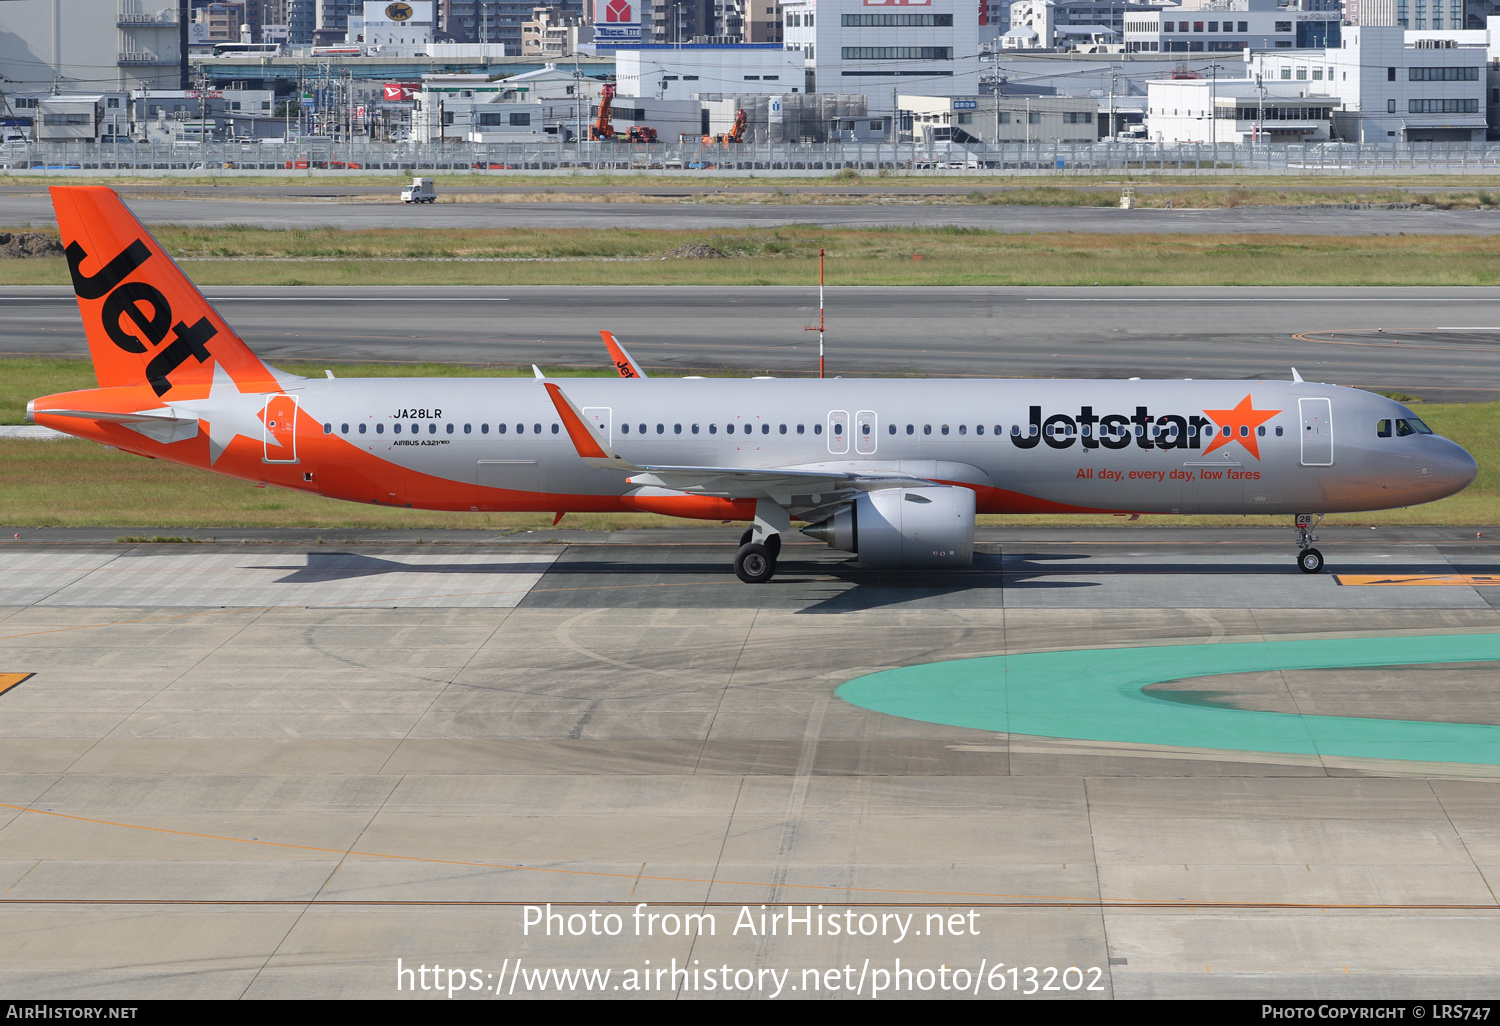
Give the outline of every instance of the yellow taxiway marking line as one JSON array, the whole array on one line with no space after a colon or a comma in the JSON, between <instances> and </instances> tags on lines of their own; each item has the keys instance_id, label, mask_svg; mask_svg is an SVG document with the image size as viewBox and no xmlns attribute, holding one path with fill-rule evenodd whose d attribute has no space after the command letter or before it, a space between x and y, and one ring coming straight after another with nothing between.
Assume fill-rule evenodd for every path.
<instances>
[{"instance_id":1,"label":"yellow taxiway marking line","mask_svg":"<svg viewBox=\"0 0 1500 1026\"><path fill-rule=\"evenodd\" d=\"M1360 575L1340 574L1334 576L1338 584L1345 586L1382 586L1405 587L1440 586L1489 586L1500 585L1500 575L1428 574L1400 575Z\"/></svg>"},{"instance_id":2,"label":"yellow taxiway marking line","mask_svg":"<svg viewBox=\"0 0 1500 1026\"><path fill-rule=\"evenodd\" d=\"M32 673L0 672L0 695L2 695L29 678L34 675Z\"/></svg>"}]
</instances>

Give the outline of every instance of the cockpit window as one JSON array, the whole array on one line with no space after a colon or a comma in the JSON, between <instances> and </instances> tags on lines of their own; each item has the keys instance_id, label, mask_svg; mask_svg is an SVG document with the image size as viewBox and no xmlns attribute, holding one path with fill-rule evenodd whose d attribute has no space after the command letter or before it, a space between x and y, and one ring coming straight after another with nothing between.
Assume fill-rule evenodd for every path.
<instances>
[{"instance_id":1,"label":"cockpit window","mask_svg":"<svg viewBox=\"0 0 1500 1026\"><path fill-rule=\"evenodd\" d=\"M1417 418L1411 416L1407 421L1412 429L1419 434L1433 434L1433 432L1424 422Z\"/></svg>"},{"instance_id":2,"label":"cockpit window","mask_svg":"<svg viewBox=\"0 0 1500 1026\"><path fill-rule=\"evenodd\" d=\"M1382 419L1377 422L1377 436L1383 438L1388 438L1392 436L1392 421L1389 419Z\"/></svg>"},{"instance_id":3,"label":"cockpit window","mask_svg":"<svg viewBox=\"0 0 1500 1026\"><path fill-rule=\"evenodd\" d=\"M1395 421L1397 437L1404 437L1416 433L1410 422L1406 419L1399 419Z\"/></svg>"}]
</instances>

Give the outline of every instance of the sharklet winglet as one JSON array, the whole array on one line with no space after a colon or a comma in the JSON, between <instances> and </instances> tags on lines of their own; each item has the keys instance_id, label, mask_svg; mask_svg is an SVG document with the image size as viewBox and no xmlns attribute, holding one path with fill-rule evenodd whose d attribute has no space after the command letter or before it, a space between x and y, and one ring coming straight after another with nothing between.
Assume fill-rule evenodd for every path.
<instances>
[{"instance_id":1,"label":"sharklet winglet","mask_svg":"<svg viewBox=\"0 0 1500 1026\"><path fill-rule=\"evenodd\" d=\"M634 378L645 379L649 377L639 365L618 341L611 331L601 330L600 334L610 354L617 371L622 378Z\"/></svg>"}]
</instances>

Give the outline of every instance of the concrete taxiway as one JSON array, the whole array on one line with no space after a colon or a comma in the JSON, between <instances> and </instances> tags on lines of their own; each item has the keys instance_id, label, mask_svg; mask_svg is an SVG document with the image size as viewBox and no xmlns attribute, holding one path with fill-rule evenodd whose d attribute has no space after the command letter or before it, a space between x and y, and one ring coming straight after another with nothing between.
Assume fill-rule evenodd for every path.
<instances>
[{"instance_id":1,"label":"concrete taxiway","mask_svg":"<svg viewBox=\"0 0 1500 1026\"><path fill-rule=\"evenodd\" d=\"M771 585L741 586L727 568L737 528L499 537L467 533L346 536L217 531L214 543L115 545L103 531L5 531L0 564L0 990L13 997L396 997L401 964L461 969L465 996L542 995L532 969L609 968L615 975L676 965L751 970L751 997L772 993L760 970L790 971L781 994L805 996L814 969L820 994L870 993L880 970L1005 967L1056 968L1054 996L1497 997L1500 942L1500 748L1468 764L1152 745L1001 733L895 717L855 706L834 692L849 679L894 667L1064 649L1211 646L1303 639L1500 634L1500 550L1459 529L1322 530L1330 573L1306 577L1293 568L1290 531L985 529L973 572L886 578L853 569L826 546L790 543ZM1145 698L1245 713L1500 725L1492 661L1249 673L1228 658L1218 675L1161 683ZM915 916L910 936L763 935L733 926L765 905L839 916ZM527 904L622 916L619 937L526 933ZM641 901L649 913L714 915L713 935L636 934L632 914ZM724 996L682 976L657 993L685 998Z\"/></svg>"}]
</instances>

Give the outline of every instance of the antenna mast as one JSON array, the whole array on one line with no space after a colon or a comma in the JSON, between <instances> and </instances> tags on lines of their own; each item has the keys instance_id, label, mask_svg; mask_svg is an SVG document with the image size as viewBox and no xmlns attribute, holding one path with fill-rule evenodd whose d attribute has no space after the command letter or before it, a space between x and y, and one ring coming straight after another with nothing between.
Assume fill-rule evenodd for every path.
<instances>
[{"instance_id":1,"label":"antenna mast","mask_svg":"<svg viewBox=\"0 0 1500 1026\"><path fill-rule=\"evenodd\" d=\"M809 331L816 330L819 334L819 379L823 378L825 374L824 351L824 250L820 249L819 254L819 323L817 327L808 326L803 329Z\"/></svg>"}]
</instances>

